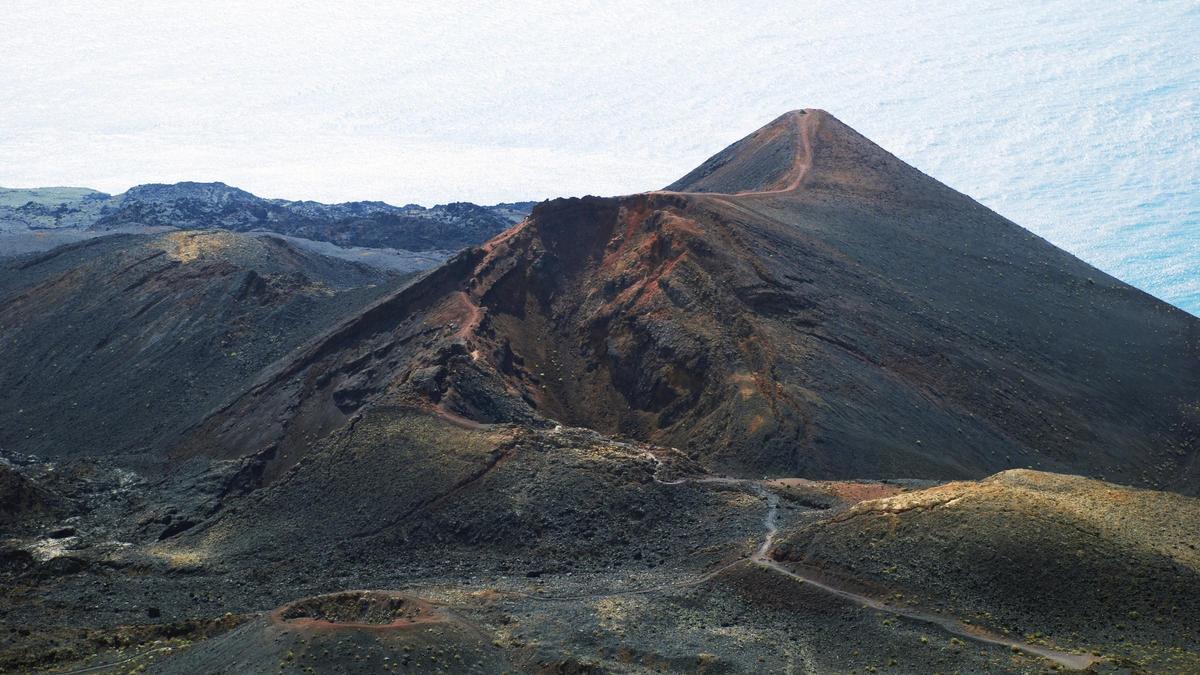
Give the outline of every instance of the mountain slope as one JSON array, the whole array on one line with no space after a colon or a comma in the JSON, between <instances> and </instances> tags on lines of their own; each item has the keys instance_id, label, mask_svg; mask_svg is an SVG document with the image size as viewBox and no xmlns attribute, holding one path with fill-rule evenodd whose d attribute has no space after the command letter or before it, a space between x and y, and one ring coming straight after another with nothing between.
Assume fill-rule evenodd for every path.
<instances>
[{"instance_id":1,"label":"mountain slope","mask_svg":"<svg viewBox=\"0 0 1200 675\"><path fill-rule=\"evenodd\" d=\"M52 188L29 190L0 189L0 233L67 229L122 230L137 228L223 229L240 232L262 230L346 246L386 247L413 251L456 250L482 242L522 219L533 203L498 204L490 207L461 202L425 208L415 204L399 207L380 202L350 202L341 204L265 199L222 183L183 182L174 184L150 184L135 186L123 194L112 196L80 188Z\"/></svg>"},{"instance_id":2,"label":"mountain slope","mask_svg":"<svg viewBox=\"0 0 1200 675\"><path fill-rule=\"evenodd\" d=\"M484 241L515 223L507 204L494 209L467 203L446 204L429 209L414 205L396 207L380 202L355 202L333 205L265 199L220 183L185 183L170 185L142 185L130 189L113 209L97 220L93 227L105 229L131 226L169 226L189 228L220 228L238 232L259 229L343 245L399 248L412 251L455 250Z\"/></svg>"},{"instance_id":3,"label":"mountain slope","mask_svg":"<svg viewBox=\"0 0 1200 675\"><path fill-rule=\"evenodd\" d=\"M805 142L817 116L792 110L717 154L665 189L669 191L737 194L753 192L781 191L798 187L811 165L812 148Z\"/></svg>"},{"instance_id":4,"label":"mountain slope","mask_svg":"<svg viewBox=\"0 0 1200 675\"><path fill-rule=\"evenodd\" d=\"M0 372L0 447L45 455L97 455L152 451L170 445L177 434L237 391L264 366L399 281L397 277L363 266L310 253L277 239L219 232L179 232L163 235L118 235L58 248L47 253L9 259L0 263L0 357L6 365Z\"/></svg>"},{"instance_id":5,"label":"mountain slope","mask_svg":"<svg viewBox=\"0 0 1200 675\"><path fill-rule=\"evenodd\" d=\"M452 261L333 331L300 357L265 376L250 394L206 423L188 451L229 455L278 442L289 448L343 425L385 392L477 421L557 421L677 447L724 471L823 477L979 477L1006 468L1032 466L1195 492L1200 482L1196 458L1200 383L1200 320L1113 279L900 161L821 110L788 113L672 187L723 192L657 192L624 197L556 200L539 205L523 224Z\"/></svg>"}]
</instances>

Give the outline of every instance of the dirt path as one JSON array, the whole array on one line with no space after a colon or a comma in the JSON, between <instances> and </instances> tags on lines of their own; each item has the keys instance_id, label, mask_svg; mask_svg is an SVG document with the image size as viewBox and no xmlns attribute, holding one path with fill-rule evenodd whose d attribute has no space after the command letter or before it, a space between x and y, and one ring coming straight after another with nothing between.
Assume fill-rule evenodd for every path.
<instances>
[{"instance_id":1,"label":"dirt path","mask_svg":"<svg viewBox=\"0 0 1200 675\"><path fill-rule=\"evenodd\" d=\"M788 568L773 559L770 555L778 529L779 496L764 481L713 476L687 477L666 481L658 477L664 463L652 453L645 452L657 464L653 474L653 481L662 485L707 484L740 486L748 488L763 498L766 508L763 523L764 533L760 544L751 556L740 558L701 575L678 581L644 588L588 594L559 596L517 593L516 595L536 600L555 601L597 600L610 597L648 594L695 586L706 582L738 565L746 563L758 565L766 569L866 608L910 620L933 625L954 636L981 643L1005 647L1047 659L1067 669L1083 670L1103 659L1091 654L1076 654L1011 639L950 617L894 606L872 597L860 594Z\"/></svg>"},{"instance_id":2,"label":"dirt path","mask_svg":"<svg viewBox=\"0 0 1200 675\"><path fill-rule=\"evenodd\" d=\"M819 581L812 577L790 570L769 557L763 556L752 560L763 567L864 607L920 622L934 625L953 635L978 642L1007 647L1045 658L1073 670L1083 670L1102 659L1091 654L1078 654L1057 650L1007 638L952 618L889 605L879 600Z\"/></svg>"},{"instance_id":3,"label":"dirt path","mask_svg":"<svg viewBox=\"0 0 1200 675\"><path fill-rule=\"evenodd\" d=\"M792 167L788 173L790 178L787 184L779 188L763 190L751 190L735 193L713 192L685 192L666 190L653 190L646 194L703 195L722 198L741 197L760 195L775 195L793 192L801 188L812 166L813 159L812 148L812 136L822 121L814 115L793 115L792 121L796 130L796 136L802 146L802 150L793 152ZM806 121L811 128L806 128ZM810 118L816 121L807 122Z\"/></svg>"}]
</instances>

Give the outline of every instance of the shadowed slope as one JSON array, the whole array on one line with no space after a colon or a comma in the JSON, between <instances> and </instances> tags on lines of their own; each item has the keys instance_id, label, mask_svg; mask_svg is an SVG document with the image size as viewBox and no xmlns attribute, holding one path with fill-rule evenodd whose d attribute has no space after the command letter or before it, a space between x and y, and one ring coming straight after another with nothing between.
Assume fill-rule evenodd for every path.
<instances>
[{"instance_id":1,"label":"shadowed slope","mask_svg":"<svg viewBox=\"0 0 1200 675\"><path fill-rule=\"evenodd\" d=\"M261 368L384 290L397 278L364 266L310 253L277 239L220 232L177 232L164 235L107 237L6 261L0 266L0 370L0 447L45 455L144 453L155 455L175 442L179 433L227 399L236 396Z\"/></svg>"}]
</instances>

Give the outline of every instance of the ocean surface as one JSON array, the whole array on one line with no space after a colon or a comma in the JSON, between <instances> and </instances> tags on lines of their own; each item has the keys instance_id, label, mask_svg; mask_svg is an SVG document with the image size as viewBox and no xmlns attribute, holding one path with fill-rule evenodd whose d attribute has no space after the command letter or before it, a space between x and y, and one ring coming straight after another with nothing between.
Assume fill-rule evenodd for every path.
<instances>
[{"instance_id":1,"label":"ocean surface","mask_svg":"<svg viewBox=\"0 0 1200 675\"><path fill-rule=\"evenodd\" d=\"M82 185L117 193L138 182L217 179L266 196L325 200L381 199L400 204L467 200L484 203L585 194L621 194L665 186L729 143L789 109L823 107L902 158L1102 269L1195 314L1200 311L1200 4L1194 0L991 2L625 2L401 3L366 1L343 7L291 2L150 4L130 14L103 3L44 2L15 2L0 15L0 186Z\"/></svg>"},{"instance_id":2,"label":"ocean surface","mask_svg":"<svg viewBox=\"0 0 1200 675\"><path fill-rule=\"evenodd\" d=\"M1193 2L1023 3L1004 10L960 9L941 20L964 28L946 35L939 57L930 56L928 47L912 46L923 57L904 66L918 71L940 58L928 82L863 106L849 115L859 129L910 162L1098 267L1195 314L1200 314L1200 3ZM916 124L896 125L896 110ZM918 83L922 78L912 73L904 79Z\"/></svg>"},{"instance_id":3,"label":"ocean surface","mask_svg":"<svg viewBox=\"0 0 1200 675\"><path fill-rule=\"evenodd\" d=\"M745 60L725 68L746 67L750 73L723 72L715 62L716 77L754 82L740 97L773 103L745 119L743 131L754 127L767 113L797 103L825 108L901 158L1107 272L1195 314L1200 314L1200 2L1098 2L1061 1L1030 3L887 3L856 11L835 3L804 3L791 24L781 23L764 35L744 37L769 64ZM692 109L721 110L721 95L714 93L690 103ZM712 135L728 122L712 116ZM707 153L708 147L691 152L693 163Z\"/></svg>"}]
</instances>

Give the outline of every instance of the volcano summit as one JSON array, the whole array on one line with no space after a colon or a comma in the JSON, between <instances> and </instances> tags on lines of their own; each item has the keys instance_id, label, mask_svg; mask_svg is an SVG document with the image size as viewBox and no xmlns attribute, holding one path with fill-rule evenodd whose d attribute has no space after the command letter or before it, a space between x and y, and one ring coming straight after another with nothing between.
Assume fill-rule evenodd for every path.
<instances>
[{"instance_id":1,"label":"volcano summit","mask_svg":"<svg viewBox=\"0 0 1200 675\"><path fill-rule=\"evenodd\" d=\"M339 426L376 397L389 394L478 422L563 423L676 447L724 472L829 478L870 477L977 478L1016 466L1061 471L1195 493L1200 340L1196 318L1113 279L900 161L823 111L796 111L783 116L709 160L666 190L622 197L554 200L539 205L525 222L395 294L326 336L202 431L206 444L215 435L225 455L244 451L249 426L258 445Z\"/></svg>"},{"instance_id":2,"label":"volcano summit","mask_svg":"<svg viewBox=\"0 0 1200 675\"><path fill-rule=\"evenodd\" d=\"M110 240L11 260L0 288L16 336L1 344L17 370L5 376L39 400L4 419L1 667L485 672L1038 672L1046 668L1193 672L1200 667L1200 320L1089 266L893 156L823 110L793 110L722 151L665 189L611 198L585 197L539 203L522 222L413 279L323 261L281 243L242 244L247 234L220 234L220 246L153 264L153 284L127 275L161 242ZM113 354L189 370L187 402L154 423L138 420L136 442L117 444L105 425L47 434L56 413L99 420L104 403L86 392L120 391L122 416L136 418L138 388L104 380ZM96 347L68 339L49 348L18 328L53 304L55 323L72 326L105 303L126 314ZM207 340L184 351L137 328L146 313L180 344ZM236 368L211 353L234 342L255 357ZM215 316L241 317L236 330L211 334L194 328ZM402 620L331 620L420 607ZM39 374L49 362L70 396L57 397ZM319 608L321 620L287 621L289 608ZM154 409L171 379L156 379L144 409ZM89 314L58 303L68 287Z\"/></svg>"}]
</instances>

